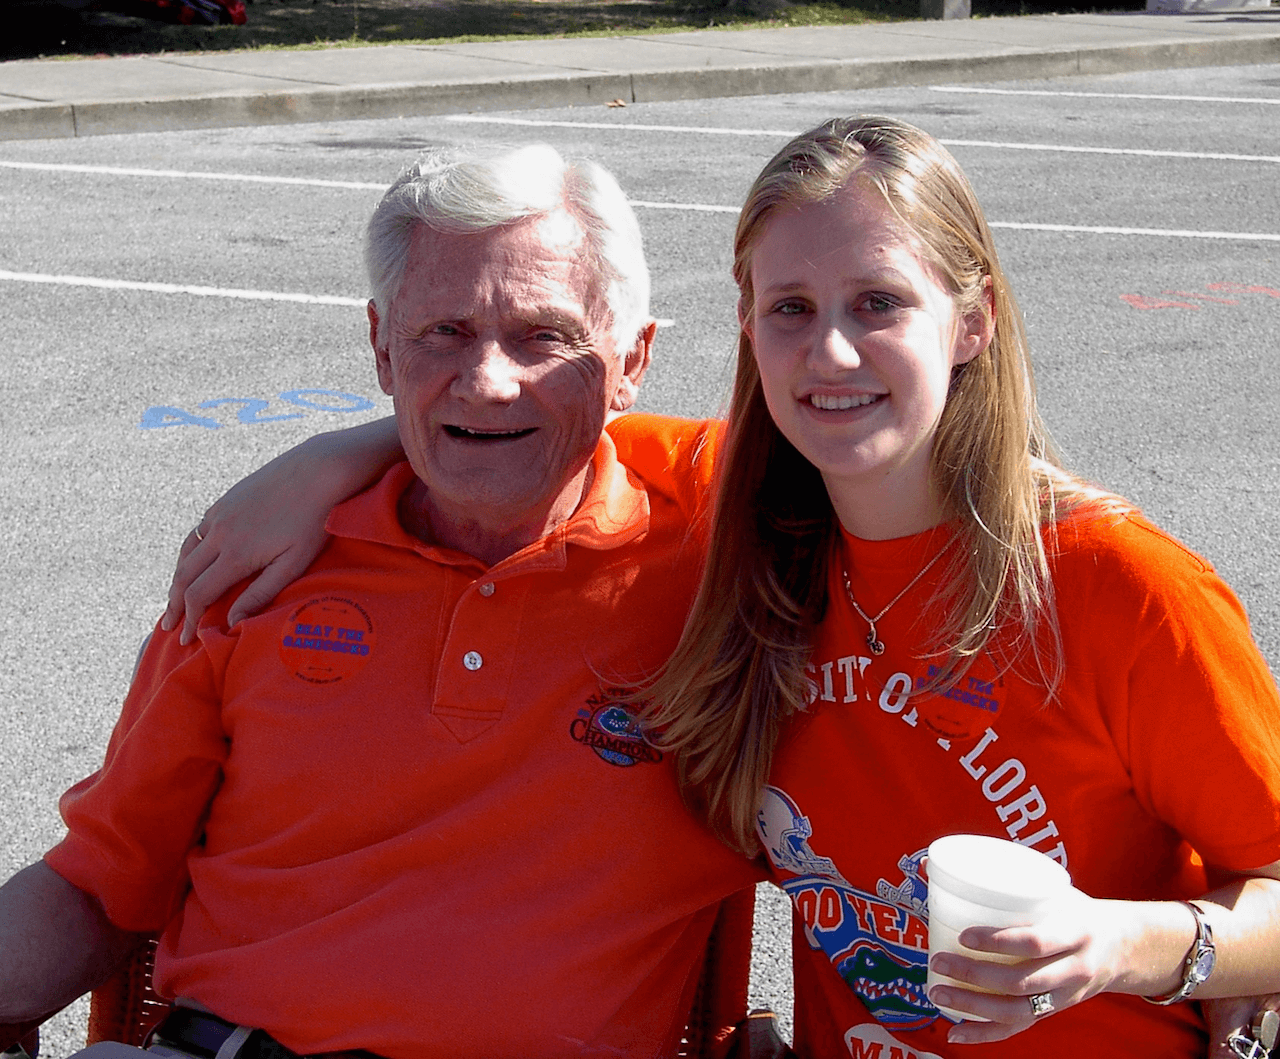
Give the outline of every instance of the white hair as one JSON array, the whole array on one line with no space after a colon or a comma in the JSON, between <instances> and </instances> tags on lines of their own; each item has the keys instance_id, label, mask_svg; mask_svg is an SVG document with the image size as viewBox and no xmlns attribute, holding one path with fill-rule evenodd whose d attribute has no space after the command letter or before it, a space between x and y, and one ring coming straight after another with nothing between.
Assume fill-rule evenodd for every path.
<instances>
[{"instance_id":1,"label":"white hair","mask_svg":"<svg viewBox=\"0 0 1280 1059\"><path fill-rule=\"evenodd\" d=\"M398 177L383 196L366 229L365 257L374 303L385 316L403 281L414 223L422 223L445 233L479 232L563 209L579 223L586 239L588 260L599 286L588 294L602 297L611 317L612 335L620 357L629 353L649 318L650 280L638 221L617 180L600 165L587 161L567 161L551 146L542 144L520 147L432 147Z\"/></svg>"}]
</instances>

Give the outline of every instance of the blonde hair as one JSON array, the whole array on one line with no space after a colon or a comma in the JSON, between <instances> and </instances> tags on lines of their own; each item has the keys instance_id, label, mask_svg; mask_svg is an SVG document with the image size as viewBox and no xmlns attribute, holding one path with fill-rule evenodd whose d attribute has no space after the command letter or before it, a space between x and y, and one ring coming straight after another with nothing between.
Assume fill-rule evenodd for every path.
<instances>
[{"instance_id":1,"label":"blonde hair","mask_svg":"<svg viewBox=\"0 0 1280 1059\"><path fill-rule=\"evenodd\" d=\"M989 227L966 177L950 154L931 136L907 124L881 116L831 120L793 140L767 164L748 193L736 230L734 265L744 319L750 317L754 295L751 276L752 255L776 209L824 201L856 179L876 187L892 210L913 230L962 314L983 310L989 284L995 331L987 351L955 370L933 445L931 473L935 489L960 527L935 595L935 640L926 651L938 657L945 684L957 680L996 634L1010 658L1028 647L1049 698L1061 679L1061 650L1041 527L1075 504L1105 496L1063 471L1036 409L1034 384L1022 320L997 258ZM747 853L756 849L755 814L782 722L808 703L804 675L814 632L826 609L827 565L839 530L821 475L778 430L766 408L751 340L742 332L725 442L718 459L714 518L704 576L678 648L647 692L651 722L672 754L689 804L726 841Z\"/></svg>"}]
</instances>

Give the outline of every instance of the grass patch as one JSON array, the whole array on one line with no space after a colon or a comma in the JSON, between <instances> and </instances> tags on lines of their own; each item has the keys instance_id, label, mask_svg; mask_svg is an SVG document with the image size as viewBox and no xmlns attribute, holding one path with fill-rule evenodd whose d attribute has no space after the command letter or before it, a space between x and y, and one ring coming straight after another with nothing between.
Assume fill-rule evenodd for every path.
<instances>
[{"instance_id":1,"label":"grass patch","mask_svg":"<svg viewBox=\"0 0 1280 1059\"><path fill-rule=\"evenodd\" d=\"M241 26L186 26L165 24L129 13L128 0L93 0L87 9L76 13L49 0L18 0L19 13L0 47L0 58L67 57L268 48L319 48L406 43L435 43L686 31L690 30L832 25L917 19L920 0L847 0L803 3L786 0L247 0L248 24ZM1144 0L974 0L974 15L1021 14L1106 9L1141 9Z\"/></svg>"}]
</instances>

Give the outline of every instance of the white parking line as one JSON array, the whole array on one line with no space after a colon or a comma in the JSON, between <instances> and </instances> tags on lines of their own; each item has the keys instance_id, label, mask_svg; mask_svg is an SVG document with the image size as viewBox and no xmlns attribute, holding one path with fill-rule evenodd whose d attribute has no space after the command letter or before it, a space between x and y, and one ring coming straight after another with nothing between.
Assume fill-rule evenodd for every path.
<instances>
[{"instance_id":1,"label":"white parking line","mask_svg":"<svg viewBox=\"0 0 1280 1059\"><path fill-rule=\"evenodd\" d=\"M1247 241L1280 242L1280 234L1162 229L1102 226L1086 226L992 221L988 223L991 228L1036 231L1109 235L1122 235L1173 238L1190 238L1212 240Z\"/></svg>"},{"instance_id":2,"label":"white parking line","mask_svg":"<svg viewBox=\"0 0 1280 1059\"><path fill-rule=\"evenodd\" d=\"M176 179L197 179L254 183L294 185L347 189L384 191L387 185L383 183L372 183L275 176L199 171L160 170L139 168L70 164L40 163L0 160L0 167L11 169Z\"/></svg>"},{"instance_id":3,"label":"white parking line","mask_svg":"<svg viewBox=\"0 0 1280 1059\"><path fill-rule=\"evenodd\" d=\"M314 179L213 172L145 169L141 168L29 162L0 160L0 168L27 170L80 173L94 175L125 176L183 180L200 179L257 183L312 186L346 189L385 191L387 185L380 183L346 182ZM738 213L739 207L688 203L671 203L631 200L632 205L639 208Z\"/></svg>"},{"instance_id":4,"label":"white parking line","mask_svg":"<svg viewBox=\"0 0 1280 1059\"><path fill-rule=\"evenodd\" d=\"M1120 148L990 141L941 139L940 142L949 147L961 146L992 149L1147 157L1194 160L1235 161L1280 164L1280 156L1250 155L1223 153L1174 151L1130 148Z\"/></svg>"},{"instance_id":5,"label":"white parking line","mask_svg":"<svg viewBox=\"0 0 1280 1059\"><path fill-rule=\"evenodd\" d=\"M348 189L385 191L386 184L331 181L288 177L192 171L160 170L120 167L40 163L0 160L0 168L47 171L170 179L202 179L273 184L301 185ZM740 207L705 204L661 202L630 200L633 207L663 210L681 210L697 212L711 212L738 213Z\"/></svg>"},{"instance_id":6,"label":"white parking line","mask_svg":"<svg viewBox=\"0 0 1280 1059\"><path fill-rule=\"evenodd\" d=\"M1065 145L972 140L939 138L939 142L948 147L958 146L991 149L1154 157L1188 160L1235 161L1280 164L1280 156L1250 155L1203 152L1169 151ZM445 119L452 122L537 127L600 129L619 131L631 131L790 138L802 130L739 129L708 127L635 124L625 125L607 122L576 122L553 120L520 119L479 115L453 115Z\"/></svg>"},{"instance_id":7,"label":"white parking line","mask_svg":"<svg viewBox=\"0 0 1280 1059\"><path fill-rule=\"evenodd\" d=\"M0 160L0 168L73 172L169 179L202 179L311 186L363 190L383 190L383 184L244 174L24 162ZM0 279L159 291L214 296L346 305L364 305L363 300L277 292L236 291L213 288L138 283L82 277L50 277L39 274L0 271ZM1280 234L1262 233L1153 229L1113 226L1086 226L992 221L991 227L1017 230L1248 241L1280 241ZM949 146L1077 153L1280 163L1280 156L1239 155L962 140L942 140ZM448 120L508 124L564 127L625 129L635 131L721 132L740 135L791 135L785 131L735 130L678 126L614 125L607 123L547 121L455 115ZM740 213L739 207L711 204L631 200L634 207L641 209L732 214Z\"/></svg>"},{"instance_id":8,"label":"white parking line","mask_svg":"<svg viewBox=\"0 0 1280 1059\"><path fill-rule=\"evenodd\" d=\"M261 301L273 301L342 306L364 307L368 300L337 296L265 291L110 279L93 277L17 272L0 270L0 280L108 289L133 290L172 294L186 294L205 297L214 297Z\"/></svg>"},{"instance_id":9,"label":"white parking line","mask_svg":"<svg viewBox=\"0 0 1280 1059\"><path fill-rule=\"evenodd\" d=\"M741 207L717 205L648 201L628 199L632 207L662 210L681 210L699 212L713 212L739 214Z\"/></svg>"},{"instance_id":10,"label":"white parking line","mask_svg":"<svg viewBox=\"0 0 1280 1059\"><path fill-rule=\"evenodd\" d=\"M480 115L450 115L445 118L447 122L466 124L490 124L529 127L541 127L625 131L644 131L739 136L767 136L783 138L791 138L801 130L736 129L721 127L704 127L669 125L657 125L611 122L599 122L525 119Z\"/></svg>"},{"instance_id":11,"label":"white parking line","mask_svg":"<svg viewBox=\"0 0 1280 1059\"><path fill-rule=\"evenodd\" d=\"M156 293L188 295L258 301L275 301L365 308L369 299L337 296L281 292L109 279L94 277L18 272L0 270L0 281L9 281L118 290L132 290ZM660 318L655 322L659 328L674 327L674 319Z\"/></svg>"},{"instance_id":12,"label":"white parking line","mask_svg":"<svg viewBox=\"0 0 1280 1059\"><path fill-rule=\"evenodd\" d=\"M1197 102L1221 104L1245 104L1280 105L1280 98L1258 97L1225 97L1161 94L1091 92L1085 91L1023 90L959 86L927 86L929 91L960 94L983 94L1025 96L1037 96L1112 99L1125 99L1182 102Z\"/></svg>"}]
</instances>

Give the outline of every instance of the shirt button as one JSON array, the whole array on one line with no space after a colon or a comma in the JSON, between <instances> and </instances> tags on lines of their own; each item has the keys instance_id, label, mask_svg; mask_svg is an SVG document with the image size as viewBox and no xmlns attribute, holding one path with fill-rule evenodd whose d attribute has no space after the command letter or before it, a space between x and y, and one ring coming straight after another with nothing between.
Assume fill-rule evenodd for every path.
<instances>
[{"instance_id":1,"label":"shirt button","mask_svg":"<svg viewBox=\"0 0 1280 1059\"><path fill-rule=\"evenodd\" d=\"M480 585L478 589L479 592L482 596L487 597L492 596L495 590L495 585L491 582L485 582Z\"/></svg>"},{"instance_id":2,"label":"shirt button","mask_svg":"<svg viewBox=\"0 0 1280 1059\"><path fill-rule=\"evenodd\" d=\"M468 670L475 671L481 668L483 664L482 656L477 651L468 651L463 658L463 664Z\"/></svg>"}]
</instances>

